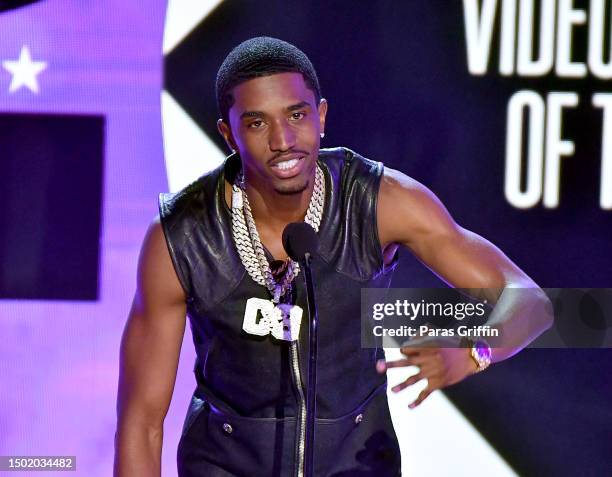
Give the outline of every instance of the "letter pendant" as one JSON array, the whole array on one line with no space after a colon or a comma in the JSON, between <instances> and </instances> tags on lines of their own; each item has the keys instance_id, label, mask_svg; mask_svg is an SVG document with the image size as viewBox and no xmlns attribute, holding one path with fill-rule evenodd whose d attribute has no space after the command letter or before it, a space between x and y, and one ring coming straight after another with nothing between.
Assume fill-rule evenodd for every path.
<instances>
[{"instance_id":1,"label":"letter pendant","mask_svg":"<svg viewBox=\"0 0 612 477\"><path fill-rule=\"evenodd\" d=\"M298 339L303 312L302 308L296 305L284 304L275 305L271 300L266 300L258 298L251 298L247 300L244 317L243 326L243 330L250 334L264 336L270 333L275 338L279 340L290 341L294 341ZM262 317L258 320L259 311Z\"/></svg>"}]
</instances>

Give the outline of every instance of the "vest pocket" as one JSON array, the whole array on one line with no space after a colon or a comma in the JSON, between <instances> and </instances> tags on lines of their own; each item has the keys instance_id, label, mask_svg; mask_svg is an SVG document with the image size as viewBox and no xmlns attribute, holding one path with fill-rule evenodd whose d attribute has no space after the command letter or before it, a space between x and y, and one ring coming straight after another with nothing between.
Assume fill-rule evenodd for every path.
<instances>
[{"instance_id":1,"label":"vest pocket","mask_svg":"<svg viewBox=\"0 0 612 477\"><path fill-rule=\"evenodd\" d=\"M194 417L187 426L179 445L179 458L183 467L197 466L197 462L205 462L215 465L236 476L293 476L295 431L296 420L292 417L282 418L252 418L235 415L222 411L209 402L204 401L203 405L194 413Z\"/></svg>"},{"instance_id":2,"label":"vest pocket","mask_svg":"<svg viewBox=\"0 0 612 477\"><path fill-rule=\"evenodd\" d=\"M315 431L315 472L316 476L374 475L378 477L399 476L401 471L401 459L399 446L392 423L386 396L386 382L373 391L368 398L351 412L338 418L330 419L317 419Z\"/></svg>"}]
</instances>

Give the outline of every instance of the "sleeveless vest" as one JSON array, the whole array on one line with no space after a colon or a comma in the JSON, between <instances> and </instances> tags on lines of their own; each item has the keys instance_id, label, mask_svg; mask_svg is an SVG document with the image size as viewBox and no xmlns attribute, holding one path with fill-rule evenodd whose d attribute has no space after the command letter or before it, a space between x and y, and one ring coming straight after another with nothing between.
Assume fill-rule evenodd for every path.
<instances>
[{"instance_id":1,"label":"sleeveless vest","mask_svg":"<svg viewBox=\"0 0 612 477\"><path fill-rule=\"evenodd\" d=\"M308 324L305 286L301 272L293 282L293 302L304 310L296 353L291 352L289 342L277 340L271 336L254 336L242 330L246 301L251 298L271 299L267 289L253 281L246 271L235 247L231 230L231 210L225 201L225 180L232 182L240 168L240 159L234 153L223 164L176 194L160 194L160 219L174 267L187 296L187 310L197 356L194 370L197 384L187 414L178 450L179 475L183 477L208 476L298 476L302 473L300 448L303 444L300 413L307 384ZM315 423L315 475L400 475L399 447L392 425L386 397L386 377L375 371L376 360L384 357L384 350L361 348L361 287L388 287L398 258L385 267L377 231L376 206L383 165L364 158L346 148L320 149L319 162L325 175L326 195L319 233L320 247L312 262L319 321L317 383L317 413Z\"/></svg>"}]
</instances>

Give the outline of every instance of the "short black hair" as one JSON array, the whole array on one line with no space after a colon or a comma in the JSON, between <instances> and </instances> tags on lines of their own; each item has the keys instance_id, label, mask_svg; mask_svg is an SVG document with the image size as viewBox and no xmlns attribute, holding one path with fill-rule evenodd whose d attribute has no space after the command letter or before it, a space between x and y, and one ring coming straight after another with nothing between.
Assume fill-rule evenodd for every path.
<instances>
[{"instance_id":1,"label":"short black hair","mask_svg":"<svg viewBox=\"0 0 612 477\"><path fill-rule=\"evenodd\" d=\"M302 74L307 87L313 91L317 105L321 98L320 87L314 67L308 58L300 49L289 43L279 39L264 36L250 39L243 42L237 46L228 54L218 71L216 81L216 95L219 114L224 121L228 122L228 112L234 102L234 98L231 92L234 87L251 79L286 72L298 72Z\"/></svg>"}]
</instances>

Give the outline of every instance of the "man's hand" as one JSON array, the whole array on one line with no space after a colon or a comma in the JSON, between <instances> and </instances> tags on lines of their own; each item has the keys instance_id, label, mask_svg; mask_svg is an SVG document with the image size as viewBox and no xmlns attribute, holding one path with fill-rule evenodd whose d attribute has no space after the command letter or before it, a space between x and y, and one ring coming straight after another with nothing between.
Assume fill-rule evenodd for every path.
<instances>
[{"instance_id":1,"label":"man's hand","mask_svg":"<svg viewBox=\"0 0 612 477\"><path fill-rule=\"evenodd\" d=\"M456 347L456 342L438 338L419 340L419 347L412 345L400 348L401 353L406 357L399 360L387 362L383 360L378 361L376 367L379 373L385 373L387 369L392 368L410 366L415 366L419 367L419 372L411 376L401 383L392 388L392 392L398 392L414 384L423 379L427 379L428 383L426 387L409 407L413 409L426 399L434 390L441 389L456 383L477 372L477 364L471 356L469 348Z\"/></svg>"}]
</instances>

